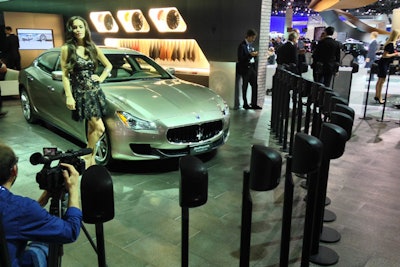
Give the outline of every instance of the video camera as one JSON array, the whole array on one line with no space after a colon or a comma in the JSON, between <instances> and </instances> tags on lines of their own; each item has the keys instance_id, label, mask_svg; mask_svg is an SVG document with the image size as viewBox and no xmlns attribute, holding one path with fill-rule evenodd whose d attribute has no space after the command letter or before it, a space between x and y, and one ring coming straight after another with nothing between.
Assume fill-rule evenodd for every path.
<instances>
[{"instance_id":1,"label":"video camera","mask_svg":"<svg viewBox=\"0 0 400 267\"><path fill-rule=\"evenodd\" d=\"M59 163L66 163L71 165L75 167L79 174L82 174L85 169L85 161L78 157L92 153L92 148L87 148L81 149L77 151L69 150L63 153L55 148L43 148L43 156L41 153L37 152L31 155L30 160L31 165L44 164L43 168L36 176L36 180L39 185L40 189L46 190L50 192L60 191L64 186L64 178L62 172L64 168L58 163L56 167L51 167L51 163L56 160L59 160Z\"/></svg>"}]
</instances>

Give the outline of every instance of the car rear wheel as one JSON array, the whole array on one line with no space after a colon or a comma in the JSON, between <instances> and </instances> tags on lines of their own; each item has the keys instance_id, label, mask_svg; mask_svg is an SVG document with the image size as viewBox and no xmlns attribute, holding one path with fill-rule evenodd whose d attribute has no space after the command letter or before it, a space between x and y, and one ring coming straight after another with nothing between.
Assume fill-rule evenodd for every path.
<instances>
[{"instance_id":1,"label":"car rear wheel","mask_svg":"<svg viewBox=\"0 0 400 267\"><path fill-rule=\"evenodd\" d=\"M107 131L105 131L101 138L99 140L96 144L96 152L95 159L97 164L102 166L111 165L113 161L111 154L111 146L108 135Z\"/></svg>"},{"instance_id":2,"label":"car rear wheel","mask_svg":"<svg viewBox=\"0 0 400 267\"><path fill-rule=\"evenodd\" d=\"M27 122L31 123L35 123L37 120L34 115L32 105L28 94L24 88L21 92L20 98L21 100L21 104L23 115Z\"/></svg>"}]
</instances>

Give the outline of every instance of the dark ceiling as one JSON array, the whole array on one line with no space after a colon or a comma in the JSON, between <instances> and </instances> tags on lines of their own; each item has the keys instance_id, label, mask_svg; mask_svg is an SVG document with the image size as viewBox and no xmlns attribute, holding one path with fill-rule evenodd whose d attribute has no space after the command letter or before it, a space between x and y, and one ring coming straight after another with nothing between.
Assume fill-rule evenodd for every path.
<instances>
[{"instance_id":1,"label":"dark ceiling","mask_svg":"<svg viewBox=\"0 0 400 267\"><path fill-rule=\"evenodd\" d=\"M378 0L378 1L370 5L362 7L355 9L348 10L344 10L356 16L367 16L385 14L392 14L392 10L400 7L400 0ZM312 0L273 0L272 9L272 15L284 15L284 11L289 7L293 8L295 14L302 15L315 14L312 10L308 9L308 5Z\"/></svg>"},{"instance_id":2,"label":"dark ceiling","mask_svg":"<svg viewBox=\"0 0 400 267\"><path fill-rule=\"evenodd\" d=\"M147 3L141 3L141 1L123 0L111 1L99 0L101 1L91 0L11 0L4 2L0 1L0 11L25 12L59 14L67 16L78 15L85 15L92 11L106 11L104 10L114 11L120 9L125 9L142 8ZM166 6L170 6L169 1L153 1L154 2L161 3L166 2ZM149 1L144 1L148 3Z\"/></svg>"},{"instance_id":3,"label":"dark ceiling","mask_svg":"<svg viewBox=\"0 0 400 267\"><path fill-rule=\"evenodd\" d=\"M112 11L121 8L127 9L132 8L140 8L140 5L148 5L150 1L141 2L141 1L122 0L114 1L107 1L101 0L99 1L89 0L11 0L4 2L0 2L0 11L28 12L43 13L54 13L68 16L73 15L84 15L91 11L110 10ZM380 0L371 5L350 10L345 10L356 16L361 16L385 14L391 14L393 9L400 8L400 0ZM303 14L301 15L313 14L313 11L308 9L307 7L311 0L273 0L272 9L272 15L283 15L288 6L291 6L296 14ZM170 1L164 1L153 1L167 6L171 5Z\"/></svg>"}]
</instances>

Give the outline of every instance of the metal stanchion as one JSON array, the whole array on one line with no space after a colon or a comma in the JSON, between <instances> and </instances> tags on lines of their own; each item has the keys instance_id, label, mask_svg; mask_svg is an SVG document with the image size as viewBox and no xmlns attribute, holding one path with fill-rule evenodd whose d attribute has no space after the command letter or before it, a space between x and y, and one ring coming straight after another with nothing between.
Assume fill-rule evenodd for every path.
<instances>
[{"instance_id":1,"label":"metal stanchion","mask_svg":"<svg viewBox=\"0 0 400 267\"><path fill-rule=\"evenodd\" d=\"M390 120L384 120L384 116L387 102L387 97L389 85L390 79L391 74L394 74L395 72L395 66L392 64L390 64L389 68L388 77L386 85L385 98L385 102L383 104L383 108L382 112L381 119L377 119L378 122L387 122Z\"/></svg>"},{"instance_id":2,"label":"metal stanchion","mask_svg":"<svg viewBox=\"0 0 400 267\"><path fill-rule=\"evenodd\" d=\"M373 119L371 117L367 117L366 114L368 103L371 80L374 74L377 73L378 64L374 63L371 65L369 78L368 83L366 96L365 101L363 117L360 117L360 119L367 120Z\"/></svg>"},{"instance_id":3,"label":"metal stanchion","mask_svg":"<svg viewBox=\"0 0 400 267\"><path fill-rule=\"evenodd\" d=\"M182 211L182 228L181 237L182 241L181 248L181 266L185 267L189 266L189 208L197 207L203 205L207 202L208 194L208 172L201 160L191 155L180 158L180 170L181 174L179 186L179 201Z\"/></svg>"},{"instance_id":4,"label":"metal stanchion","mask_svg":"<svg viewBox=\"0 0 400 267\"><path fill-rule=\"evenodd\" d=\"M317 178L314 174L317 174L319 169L322 157L322 143L318 138L302 133L296 133L293 152L293 163L286 171L286 176L287 182L285 185L284 214L282 224L281 252L280 265L282 267L288 266L290 231L291 216L293 197L293 183L291 179L291 172L302 173L307 173L310 184L307 201L304 228L302 252L302 266L308 266L309 262L312 233L313 219L315 203ZM288 188L291 191L287 191Z\"/></svg>"},{"instance_id":5,"label":"metal stanchion","mask_svg":"<svg viewBox=\"0 0 400 267\"><path fill-rule=\"evenodd\" d=\"M316 203L313 225L313 229L310 261L317 264L326 266L336 264L340 258L336 252L329 248L319 245L321 235L323 226L323 216L325 204L326 191L328 179L330 160L340 157L343 154L347 135L344 129L337 125L330 123L323 123L321 130L320 139L324 147L323 152L323 156L318 179Z\"/></svg>"},{"instance_id":6,"label":"metal stanchion","mask_svg":"<svg viewBox=\"0 0 400 267\"><path fill-rule=\"evenodd\" d=\"M250 171L245 171L244 174L243 188L242 205L241 235L240 256L240 267L245 267L249 266L251 237L251 225L252 203L250 189L258 191L265 191L272 190L278 186L280 181L282 162L282 158L278 152L270 148L259 145L253 145L250 166Z\"/></svg>"}]
</instances>

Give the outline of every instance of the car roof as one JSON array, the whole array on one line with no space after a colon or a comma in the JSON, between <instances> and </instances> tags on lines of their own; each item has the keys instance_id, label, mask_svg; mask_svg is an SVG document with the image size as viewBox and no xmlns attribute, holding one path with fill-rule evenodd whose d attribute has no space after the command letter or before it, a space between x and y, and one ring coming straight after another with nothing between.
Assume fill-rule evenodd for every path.
<instances>
[{"instance_id":1,"label":"car roof","mask_svg":"<svg viewBox=\"0 0 400 267\"><path fill-rule=\"evenodd\" d=\"M143 54L135 50L127 48L121 48L105 46L99 46L101 45L97 46L102 50L104 54L125 54L127 53L137 55L143 55ZM45 51L56 51L60 52L61 48L62 47L55 47L57 48L52 48Z\"/></svg>"}]
</instances>

